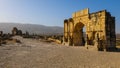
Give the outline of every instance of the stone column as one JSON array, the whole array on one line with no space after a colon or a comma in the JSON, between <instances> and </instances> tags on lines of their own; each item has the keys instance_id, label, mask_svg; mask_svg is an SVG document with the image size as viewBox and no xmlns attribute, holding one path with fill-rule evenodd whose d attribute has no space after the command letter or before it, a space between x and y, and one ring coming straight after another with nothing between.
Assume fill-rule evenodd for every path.
<instances>
[{"instance_id":1,"label":"stone column","mask_svg":"<svg viewBox=\"0 0 120 68\"><path fill-rule=\"evenodd\" d=\"M69 36L69 40L68 41L70 46L73 46L73 37L72 33L73 35L73 30L74 26L73 23L73 19L71 18L69 18L69 23L68 24L69 28L68 26L69 30L69 34L68 32Z\"/></svg>"},{"instance_id":2,"label":"stone column","mask_svg":"<svg viewBox=\"0 0 120 68\"><path fill-rule=\"evenodd\" d=\"M63 45L64 44L68 43L68 20L66 18L64 21L64 34L63 39L64 37L63 41ZM66 39L67 39L67 40L66 41Z\"/></svg>"}]
</instances>

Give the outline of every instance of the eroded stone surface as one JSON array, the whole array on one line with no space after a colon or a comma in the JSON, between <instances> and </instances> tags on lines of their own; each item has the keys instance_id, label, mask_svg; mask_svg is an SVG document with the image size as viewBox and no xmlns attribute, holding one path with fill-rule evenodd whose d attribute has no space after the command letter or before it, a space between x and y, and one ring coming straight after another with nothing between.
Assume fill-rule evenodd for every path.
<instances>
[{"instance_id":1,"label":"eroded stone surface","mask_svg":"<svg viewBox=\"0 0 120 68\"><path fill-rule=\"evenodd\" d=\"M72 18L66 19L64 21L64 42L62 43L69 45L74 46L72 45L77 46L85 46L85 44L88 49L90 47L88 46L93 46L97 48L98 49L102 50L107 49L114 49L116 46L116 41L115 26L115 17L111 16L111 14L105 10L100 11L92 13L89 13L89 9L88 8L74 13L72 14ZM83 30L86 29L85 34Z\"/></svg>"}]
</instances>

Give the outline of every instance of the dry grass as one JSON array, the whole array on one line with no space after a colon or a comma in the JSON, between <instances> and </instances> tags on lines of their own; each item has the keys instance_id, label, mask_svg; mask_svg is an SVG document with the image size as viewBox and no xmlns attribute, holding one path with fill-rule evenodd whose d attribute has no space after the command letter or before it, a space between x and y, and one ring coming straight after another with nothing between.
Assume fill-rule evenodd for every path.
<instances>
[{"instance_id":1,"label":"dry grass","mask_svg":"<svg viewBox=\"0 0 120 68\"><path fill-rule=\"evenodd\" d=\"M16 38L21 40L22 44L16 44L1 46L0 49L0 68L120 68L120 52L104 52L92 51L88 50L83 47L79 47L65 46L58 46L61 44L50 43L46 42L48 43L38 40L29 39L25 39L18 37L16 37Z\"/></svg>"}]
</instances>

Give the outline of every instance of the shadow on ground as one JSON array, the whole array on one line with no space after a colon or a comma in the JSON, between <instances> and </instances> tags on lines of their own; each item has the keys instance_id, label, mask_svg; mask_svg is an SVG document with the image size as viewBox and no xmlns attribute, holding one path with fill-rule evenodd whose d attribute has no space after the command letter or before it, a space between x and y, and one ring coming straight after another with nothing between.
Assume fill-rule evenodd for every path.
<instances>
[{"instance_id":1,"label":"shadow on ground","mask_svg":"<svg viewBox=\"0 0 120 68\"><path fill-rule=\"evenodd\" d=\"M108 50L108 52L120 52L120 48L115 48L117 49Z\"/></svg>"}]
</instances>

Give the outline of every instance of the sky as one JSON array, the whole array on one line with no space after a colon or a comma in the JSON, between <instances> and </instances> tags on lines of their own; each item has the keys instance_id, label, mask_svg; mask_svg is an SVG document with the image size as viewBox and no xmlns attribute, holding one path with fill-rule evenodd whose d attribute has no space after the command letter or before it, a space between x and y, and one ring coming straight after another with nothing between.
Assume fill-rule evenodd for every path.
<instances>
[{"instance_id":1,"label":"sky","mask_svg":"<svg viewBox=\"0 0 120 68\"><path fill-rule=\"evenodd\" d=\"M62 26L63 28L63 23L64 19L66 19L72 17L72 13L73 13L80 10L87 8L91 9L90 10L90 13L95 12L97 11L106 9L108 11L113 15L111 16L115 16L116 18L116 32L119 33L120 33L120 21L119 23L120 19L120 10L119 3L120 5L120 0L0 0L0 22L8 22L15 23L32 24L39 24L49 26Z\"/></svg>"}]
</instances>

